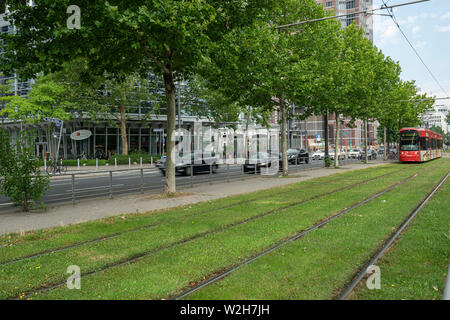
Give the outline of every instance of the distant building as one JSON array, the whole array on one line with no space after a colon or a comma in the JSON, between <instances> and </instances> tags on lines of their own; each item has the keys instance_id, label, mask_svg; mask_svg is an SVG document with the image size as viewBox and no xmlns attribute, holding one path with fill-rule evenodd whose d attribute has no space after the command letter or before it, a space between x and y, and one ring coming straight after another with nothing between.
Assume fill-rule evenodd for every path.
<instances>
[{"instance_id":1,"label":"distant building","mask_svg":"<svg viewBox=\"0 0 450 320\"><path fill-rule=\"evenodd\" d=\"M323 6L326 10L333 10L336 15L347 15L339 18L344 29L353 23L364 30L365 36L373 42L373 23L372 16L361 13L357 15L355 12L371 9L373 5L373 0L316 0L316 3ZM303 121L293 120L288 122L288 147L308 149L311 151L324 148L324 125L323 116L315 116L310 117ZM345 149L362 148L364 144L364 126L362 120L356 120L354 124L350 128L350 118L344 118L341 120L339 145ZM377 134L378 122L368 122L368 145L374 147L378 145L378 138ZM334 141L336 133L336 124L334 114L330 114L328 118L328 134L330 148L334 147ZM292 113L302 113L301 108L294 107Z\"/></svg>"},{"instance_id":2,"label":"distant building","mask_svg":"<svg viewBox=\"0 0 450 320\"><path fill-rule=\"evenodd\" d=\"M349 15L339 18L341 22L343 28L344 28L350 25L354 22L359 27L363 29L367 38L373 41L373 22L372 15L366 15L362 13L356 15L356 13L367 9L371 9L373 5L373 0L316 0L316 4L321 4L327 10L333 10L336 15L342 15L347 14Z\"/></svg>"},{"instance_id":3,"label":"distant building","mask_svg":"<svg viewBox=\"0 0 450 320\"><path fill-rule=\"evenodd\" d=\"M428 128L435 126L441 127L445 133L449 132L448 129L449 129L447 125L447 116L450 110L450 107L445 105L435 105L433 109L433 110L426 112L422 117L422 122L421 127Z\"/></svg>"},{"instance_id":4,"label":"distant building","mask_svg":"<svg viewBox=\"0 0 450 320\"><path fill-rule=\"evenodd\" d=\"M11 84L13 95L25 96L29 93L33 80L20 80L17 74L9 74L7 75L0 76L0 84ZM0 33L5 34L9 34L14 32L14 27L8 22L4 20L5 13L0 6ZM0 46L0 55L3 53L2 49Z\"/></svg>"}]
</instances>

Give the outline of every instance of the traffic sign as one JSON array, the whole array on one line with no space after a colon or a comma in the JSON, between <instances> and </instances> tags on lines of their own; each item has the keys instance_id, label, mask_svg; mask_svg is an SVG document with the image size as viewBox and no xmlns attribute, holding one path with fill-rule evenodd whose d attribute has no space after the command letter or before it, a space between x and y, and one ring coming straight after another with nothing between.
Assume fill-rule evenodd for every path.
<instances>
[{"instance_id":1,"label":"traffic sign","mask_svg":"<svg viewBox=\"0 0 450 320\"><path fill-rule=\"evenodd\" d=\"M73 132L70 136L72 140L83 140L89 138L92 134L93 133L89 130L80 130Z\"/></svg>"}]
</instances>

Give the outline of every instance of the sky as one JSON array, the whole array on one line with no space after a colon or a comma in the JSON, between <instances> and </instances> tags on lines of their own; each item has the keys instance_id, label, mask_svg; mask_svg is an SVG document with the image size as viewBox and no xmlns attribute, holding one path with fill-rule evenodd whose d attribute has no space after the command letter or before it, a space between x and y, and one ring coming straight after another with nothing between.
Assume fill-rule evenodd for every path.
<instances>
[{"instance_id":1,"label":"sky","mask_svg":"<svg viewBox=\"0 0 450 320\"><path fill-rule=\"evenodd\" d=\"M429 0L431 1L394 8L394 14L400 27L417 51L425 63L447 93L443 92L414 52L389 16L373 15L374 43L386 55L399 62L402 69L401 79L406 80L415 80L421 92L438 97L450 97L450 0ZM388 6L412 1L414 0L383 0ZM383 4L381 0L374 0L373 7L378 9ZM439 100L435 103L450 106L450 100ZM386 13L386 10L375 12L378 13Z\"/></svg>"}]
</instances>

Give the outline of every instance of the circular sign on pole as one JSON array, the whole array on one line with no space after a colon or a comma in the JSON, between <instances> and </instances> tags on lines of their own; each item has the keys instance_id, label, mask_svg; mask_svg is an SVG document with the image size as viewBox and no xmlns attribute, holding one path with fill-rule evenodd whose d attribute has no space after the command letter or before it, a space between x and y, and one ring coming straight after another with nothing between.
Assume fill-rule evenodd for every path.
<instances>
[{"instance_id":1,"label":"circular sign on pole","mask_svg":"<svg viewBox=\"0 0 450 320\"><path fill-rule=\"evenodd\" d=\"M83 140L89 138L92 134L93 133L89 130L80 130L73 132L70 136L72 140Z\"/></svg>"}]
</instances>

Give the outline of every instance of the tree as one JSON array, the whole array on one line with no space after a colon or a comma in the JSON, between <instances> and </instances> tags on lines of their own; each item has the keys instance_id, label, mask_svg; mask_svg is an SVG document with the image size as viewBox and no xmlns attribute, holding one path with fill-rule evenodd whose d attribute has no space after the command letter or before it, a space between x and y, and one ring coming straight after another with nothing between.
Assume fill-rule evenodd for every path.
<instances>
[{"instance_id":1,"label":"tree","mask_svg":"<svg viewBox=\"0 0 450 320\"><path fill-rule=\"evenodd\" d=\"M268 118L277 112L279 116L283 175L288 175L288 170L286 152L286 121L293 115L289 111L293 104L304 107L304 118L317 109L311 102L311 92L314 86L320 83L314 81L320 68L326 69L330 67L326 60L332 56L332 48L337 38L338 22L332 22L321 24L309 24L303 25L301 30L278 30L274 27L299 20L323 17L325 13L322 7L317 5L313 0L302 1L296 0L285 0L276 2L276 7L262 15L253 25L229 33L211 49L211 59L204 62L201 75L205 80L208 87L241 104L241 111L246 114L250 112L264 117L256 117L263 126L268 124Z\"/></svg>"},{"instance_id":2,"label":"tree","mask_svg":"<svg viewBox=\"0 0 450 320\"><path fill-rule=\"evenodd\" d=\"M444 137L445 135L445 133L441 126L439 126L434 125L428 129L430 130L440 134Z\"/></svg>"},{"instance_id":3,"label":"tree","mask_svg":"<svg viewBox=\"0 0 450 320\"><path fill-rule=\"evenodd\" d=\"M0 112L5 108L7 103L9 103L12 98L14 94L14 93L10 84L5 82L6 83L0 83ZM1 116L2 126L4 125L4 119L5 115ZM2 76L1 72L0 75L1 76Z\"/></svg>"},{"instance_id":4,"label":"tree","mask_svg":"<svg viewBox=\"0 0 450 320\"><path fill-rule=\"evenodd\" d=\"M107 120L113 125L119 124L121 134L122 148L122 154L127 156L129 152L126 122L128 118L128 114L132 112L142 114L142 120L148 119L151 111L157 111L162 97L159 93L160 84L154 75L149 74L145 77L137 73L127 74L122 73L97 75L91 74L85 59L76 59L65 64L63 70L43 77L42 81L54 81L65 87L65 99L76 105L79 114L84 113L88 115L92 121Z\"/></svg>"},{"instance_id":5,"label":"tree","mask_svg":"<svg viewBox=\"0 0 450 320\"><path fill-rule=\"evenodd\" d=\"M76 57L86 58L91 71L100 75L106 72L112 74L123 73L128 74L149 69L164 78L167 116L167 153L165 193L172 193L176 191L174 154L175 148L175 81L188 78L193 74L198 63L207 55L209 46L235 28L251 24L258 14L273 5L274 1L264 0L194 1L160 0L144 1L112 0L108 2L95 2L87 0L81 0L77 3L82 13L82 24L80 29L68 29L64 23L68 17L66 13L68 2L64 0L43 0L36 2L34 7L23 6L21 0L5 0L11 12L6 19L14 21L18 28L16 34L3 36L7 42L5 55L1 58L4 70L16 70L19 74L32 76L39 72L50 73L60 69L63 62L72 60Z\"/></svg>"},{"instance_id":6,"label":"tree","mask_svg":"<svg viewBox=\"0 0 450 320\"><path fill-rule=\"evenodd\" d=\"M77 112L76 108L73 104L66 100L66 89L64 85L55 81L42 79L42 81L39 80L33 85L27 98L18 96L12 96L4 107L0 112L0 116L6 116L10 119L20 121L26 125L39 122L44 121L44 118L52 118L64 121L71 119L73 114ZM53 141L53 137L50 133L55 126L55 123L51 123L47 128L49 138ZM54 143L50 143L51 153L55 156Z\"/></svg>"},{"instance_id":7,"label":"tree","mask_svg":"<svg viewBox=\"0 0 450 320\"><path fill-rule=\"evenodd\" d=\"M8 132L0 128L0 194L8 196L15 205L20 205L23 211L29 211L30 207L37 201L41 199L49 187L49 177L41 175L40 170L39 162L34 159L34 140L32 135L24 133L21 134L15 145L12 144Z\"/></svg>"}]
</instances>

